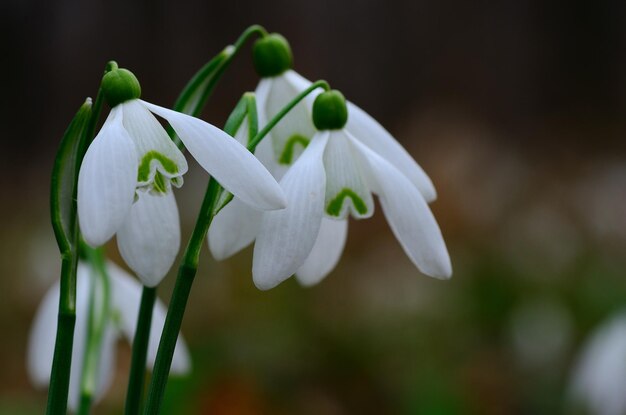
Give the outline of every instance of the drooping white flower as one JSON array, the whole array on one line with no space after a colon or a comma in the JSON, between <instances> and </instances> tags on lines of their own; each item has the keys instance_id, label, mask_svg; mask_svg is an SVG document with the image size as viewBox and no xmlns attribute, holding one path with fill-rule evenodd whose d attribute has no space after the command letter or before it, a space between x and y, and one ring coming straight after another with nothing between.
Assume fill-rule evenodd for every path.
<instances>
[{"instance_id":1,"label":"drooping white flower","mask_svg":"<svg viewBox=\"0 0 626 415\"><path fill-rule=\"evenodd\" d=\"M110 287L110 317L106 324L102 340L95 400L101 399L110 387L116 367L116 352L117 342L122 336L132 343L136 327L142 291L142 286L138 281L110 261L107 265ZM59 285L57 281L46 294L36 313L32 326L27 351L27 371L34 386L45 388L49 383L55 344L59 293ZM80 388L88 326L88 314L91 287L98 279L87 264L79 263L77 274L77 308L68 402L69 410L76 411L80 397ZM147 367L152 368L156 356L160 335L164 325L166 311L164 305L157 299L153 313L148 350ZM191 364L188 350L183 338L179 336L172 363L172 374L181 375L189 372ZM99 302L103 301L101 286L96 286L94 301Z\"/></svg>"},{"instance_id":2,"label":"drooping white flower","mask_svg":"<svg viewBox=\"0 0 626 415\"><path fill-rule=\"evenodd\" d=\"M626 312L622 311L614 317L594 331L590 337L584 344L580 355L574 367L569 390L569 403L579 409L584 409L593 415L622 415L626 413L626 396L624 389L626 382Z\"/></svg>"},{"instance_id":3,"label":"drooping white flower","mask_svg":"<svg viewBox=\"0 0 626 415\"><path fill-rule=\"evenodd\" d=\"M383 157L350 133L346 128L323 128L315 134L299 158L283 176L280 183L287 197L288 205L284 211L265 212L256 217L249 216L246 222L241 222L236 226L246 225L250 231L228 232L234 228L234 219L242 215L243 206L234 202L216 216L209 238L210 247L217 257L222 257L256 239L253 264L253 276L255 284L262 289L272 288L293 274L305 285L315 284L331 271L338 261L345 244L348 214L359 220L370 217L374 210L372 194L377 195L393 232L412 261L424 274L440 278L448 278L451 274L450 260L440 231L423 195L418 188L396 165ZM324 94L337 94L333 91Z\"/></svg>"},{"instance_id":4,"label":"drooping white flower","mask_svg":"<svg viewBox=\"0 0 626 415\"><path fill-rule=\"evenodd\" d=\"M165 119L175 131L191 154L202 167L240 200L257 209L278 209L284 207L284 195L273 177L247 149L223 131L199 119L151 104L139 99L139 85L133 74L123 69L116 69L106 74L103 80L103 89L112 109L102 128L88 149L80 169L78 187L78 214L81 231L87 243L93 246L102 245L117 233L119 249L126 262L139 276L146 286L156 286L172 265L180 245L180 228L177 208L171 186L180 187L188 167L184 156L172 141L153 113ZM120 89L120 84L128 86Z\"/></svg>"},{"instance_id":5,"label":"drooping white flower","mask_svg":"<svg viewBox=\"0 0 626 415\"><path fill-rule=\"evenodd\" d=\"M289 46L281 36L273 34L257 42L255 46L255 65L262 78L256 90L259 124L263 126L287 104L300 93L311 86L310 82L292 70ZM436 199L436 191L429 177L401 145L393 138L389 132L363 110L348 101L347 108L350 115L343 129L344 134L357 141L363 149L376 155L376 160L392 165L394 172L400 172L428 203ZM305 150L317 132L312 120L314 100L323 91L319 88L292 109L270 132L267 138L259 144L255 154L279 181ZM264 213L255 212L236 200L232 200L215 218L209 231L209 246L216 259L225 259L252 243L257 236ZM333 269L339 260L345 244L347 233L347 221L345 209L342 205L339 218L322 217L318 238L307 259L297 270L296 276L301 283L308 285L316 284ZM340 141L331 144L331 149L326 150L329 168L339 174L348 174L345 169L354 169L355 162L342 159L353 146ZM371 203L371 196L361 183L353 183L363 192L364 202ZM367 214L356 212L355 217L360 218L371 214L371 210L366 210ZM265 61L265 54L273 59ZM342 166L346 163L353 167ZM270 62L270 67L264 64Z\"/></svg>"}]
</instances>

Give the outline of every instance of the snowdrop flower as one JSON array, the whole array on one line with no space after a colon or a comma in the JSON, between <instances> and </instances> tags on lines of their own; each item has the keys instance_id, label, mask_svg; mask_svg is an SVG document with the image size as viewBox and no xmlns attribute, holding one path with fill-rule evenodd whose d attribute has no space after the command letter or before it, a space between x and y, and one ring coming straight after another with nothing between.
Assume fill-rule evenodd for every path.
<instances>
[{"instance_id":1,"label":"snowdrop flower","mask_svg":"<svg viewBox=\"0 0 626 415\"><path fill-rule=\"evenodd\" d=\"M626 312L622 312L598 328L584 345L582 352L574 368L569 391L570 403L597 415L621 415L626 414L626 395L623 388L626 384Z\"/></svg>"},{"instance_id":2,"label":"snowdrop flower","mask_svg":"<svg viewBox=\"0 0 626 415\"><path fill-rule=\"evenodd\" d=\"M318 130L298 159L279 181L287 197L287 209L280 211L262 213L259 224L250 224L250 217L239 225L255 230L244 236L244 231L235 232L240 240L253 234L256 238L253 263L253 279L259 289L270 289L293 274L305 285L315 284L333 269L341 256L346 239L348 214L359 220L370 217L374 210L372 193L377 194L393 232L412 261L423 273L440 278L450 278L451 264L441 233L423 195L418 188L402 171L351 134L345 127L349 114L343 95L336 90L319 94L313 105L313 121ZM218 222L214 222L213 234L209 235L211 248L222 254L226 249L219 242L228 229L223 225L241 214L242 205L236 205ZM236 245L231 238L231 247Z\"/></svg>"},{"instance_id":3,"label":"snowdrop flower","mask_svg":"<svg viewBox=\"0 0 626 415\"><path fill-rule=\"evenodd\" d=\"M99 400L103 397L111 384L115 368L116 343L120 337L124 337L131 343L133 339L137 321L142 290L140 283L110 261L107 265L110 287L110 318L106 325L102 341L95 400ZM48 386L54 353L60 283L56 282L46 294L36 313L31 330L27 352L27 366L29 377L35 386L43 388ZM77 315L73 349L68 402L69 410L76 411L80 397L80 388L87 334L90 294L91 287L98 279L87 264L79 263L77 274ZM148 350L148 359L147 364L150 369L154 365L160 334L164 325L166 311L164 305L157 300L153 315ZM190 357L184 339L179 337L172 364L172 373L180 376L190 371ZM96 288L96 301L102 302L102 290Z\"/></svg>"},{"instance_id":4,"label":"snowdrop flower","mask_svg":"<svg viewBox=\"0 0 626 415\"><path fill-rule=\"evenodd\" d=\"M257 71L262 78L256 90L260 126L265 124L298 94L309 87L311 83L292 70L292 54L287 42L281 35L271 34L257 41L254 48L254 63ZM303 152L317 132L313 119L313 102L323 90L319 89L295 106L272 130L266 139L259 144L255 154L278 181ZM432 182L423 170L400 144L375 120L355 105L348 102L347 106L350 116L342 129L367 150L375 153L378 157L394 166L422 195L428 203L436 199L436 192ZM263 212L253 211L238 201L234 200L217 214L209 231L209 246L216 260L224 259L236 253L253 242L260 230ZM311 285L318 282L334 269L341 256L347 235L347 221L343 210L339 221L331 219L326 215L322 218L318 242L303 265L297 269L296 276L303 285ZM356 213L355 218L366 217L372 213L368 209L364 214ZM236 134L240 141L247 136Z\"/></svg>"},{"instance_id":5,"label":"snowdrop flower","mask_svg":"<svg viewBox=\"0 0 626 415\"><path fill-rule=\"evenodd\" d=\"M189 152L202 167L242 202L257 209L266 210L283 208L285 204L284 195L273 177L247 149L223 131L199 119L157 106L140 100L140 84L129 70L115 68L104 76L102 84L103 93L112 109L102 128L87 151L79 173L78 192L78 211L80 227L86 242L93 246L102 245L116 233L121 255L146 286L156 286L171 267L179 248L180 240L180 224L172 187L180 187L188 167L185 158L153 114L163 117L178 135Z\"/></svg>"}]
</instances>

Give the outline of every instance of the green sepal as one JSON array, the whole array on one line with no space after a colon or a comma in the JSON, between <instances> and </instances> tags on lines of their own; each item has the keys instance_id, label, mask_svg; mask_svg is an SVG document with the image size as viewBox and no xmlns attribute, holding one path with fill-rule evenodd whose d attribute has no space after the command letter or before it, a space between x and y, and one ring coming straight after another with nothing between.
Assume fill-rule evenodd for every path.
<instances>
[{"instance_id":1,"label":"green sepal","mask_svg":"<svg viewBox=\"0 0 626 415\"><path fill-rule=\"evenodd\" d=\"M319 94L314 101L312 113L313 123L318 130L330 130L343 128L347 122L348 114L346 102L345 98L341 92L337 90L330 90Z\"/></svg>"},{"instance_id":2,"label":"green sepal","mask_svg":"<svg viewBox=\"0 0 626 415\"><path fill-rule=\"evenodd\" d=\"M276 76L281 74L287 70L292 68L293 64L293 57L289 43L283 36L277 33L272 33L261 38L256 41L253 47L253 64L258 75L263 78Z\"/></svg>"},{"instance_id":3,"label":"green sepal","mask_svg":"<svg viewBox=\"0 0 626 415\"><path fill-rule=\"evenodd\" d=\"M82 142L86 136L85 132L88 126L92 113L92 99L87 98L70 123L62 139L55 159L52 173L50 205L52 225L59 249L63 253L70 251L73 247L76 223L76 200L78 173L83 154L81 150L84 146Z\"/></svg>"}]
</instances>

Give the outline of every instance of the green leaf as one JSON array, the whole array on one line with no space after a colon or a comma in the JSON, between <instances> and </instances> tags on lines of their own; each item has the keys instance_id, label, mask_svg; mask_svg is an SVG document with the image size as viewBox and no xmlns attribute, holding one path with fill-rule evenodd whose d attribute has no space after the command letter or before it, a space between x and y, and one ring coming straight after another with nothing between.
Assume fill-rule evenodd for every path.
<instances>
[{"instance_id":1,"label":"green leaf","mask_svg":"<svg viewBox=\"0 0 626 415\"><path fill-rule=\"evenodd\" d=\"M82 159L82 141L92 113L92 101L88 97L69 125L63 137L55 159L52 173L50 206L51 210L51 221L59 249L63 253L67 252L72 248L76 224L76 192L78 177L78 173Z\"/></svg>"}]
</instances>

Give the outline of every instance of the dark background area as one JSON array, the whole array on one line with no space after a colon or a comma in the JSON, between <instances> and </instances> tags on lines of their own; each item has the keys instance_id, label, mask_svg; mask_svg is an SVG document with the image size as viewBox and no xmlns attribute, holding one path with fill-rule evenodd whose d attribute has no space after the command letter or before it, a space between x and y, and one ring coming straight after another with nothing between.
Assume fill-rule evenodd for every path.
<instances>
[{"instance_id":1,"label":"dark background area","mask_svg":"<svg viewBox=\"0 0 626 415\"><path fill-rule=\"evenodd\" d=\"M379 211L371 221L351 222L347 250L338 268L316 288L302 289L292 280L267 293L256 291L250 279L251 249L218 264L206 250L182 330L192 349L195 370L190 378L172 382L167 413L251 414L566 414L567 387L576 356L591 330L626 304L626 40L626 3L622 1L460 1L456 0L271 2L229 1L58 1L0 0L0 78L3 82L0 116L2 126L0 231L0 320L3 332L0 359L0 413L42 413L46 392L31 389L24 368L24 351L30 323L39 300L58 273L59 264L48 216L49 173L60 138L83 98L95 95L105 63L112 58L133 71L142 83L143 99L168 107L195 71L254 22L287 36L293 49L296 70L311 80L325 79L386 126L432 177L440 196L432 206L448 244L456 275L447 283L424 278L407 260ZM240 95L257 84L248 48L224 76L202 117L221 126ZM184 240L189 236L207 178L197 166L185 176L185 186L178 194ZM120 345L119 380L96 413L117 413L123 399L128 362L128 345ZM173 279L170 275L159 292L167 300ZM122 264L112 242L109 255Z\"/></svg>"}]
</instances>

